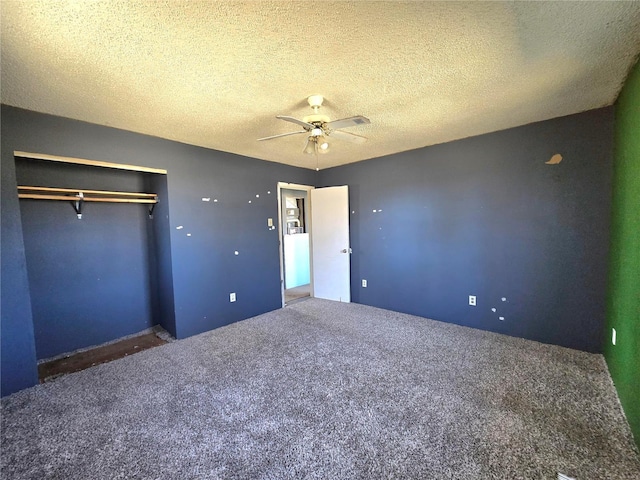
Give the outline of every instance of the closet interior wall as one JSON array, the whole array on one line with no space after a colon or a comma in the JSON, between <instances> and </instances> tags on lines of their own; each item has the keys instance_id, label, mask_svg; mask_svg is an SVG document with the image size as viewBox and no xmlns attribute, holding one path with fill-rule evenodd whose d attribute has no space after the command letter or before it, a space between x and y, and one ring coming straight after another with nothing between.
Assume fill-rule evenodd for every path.
<instances>
[{"instance_id":1,"label":"closet interior wall","mask_svg":"<svg viewBox=\"0 0 640 480\"><path fill-rule=\"evenodd\" d=\"M160 296L165 284L162 273L167 269L159 264L158 255L165 253L163 227L168 232L168 215L165 195L154 210L153 218L149 218L149 205L124 203L84 203L81 220L75 213L72 202L20 199L20 209L32 307L37 359L42 360L137 333L159 323L166 327L171 321L163 317ZM16 158L17 185L154 193L150 188L166 189L166 176L155 174L78 165L62 164L39 160Z\"/></svg>"}]
</instances>

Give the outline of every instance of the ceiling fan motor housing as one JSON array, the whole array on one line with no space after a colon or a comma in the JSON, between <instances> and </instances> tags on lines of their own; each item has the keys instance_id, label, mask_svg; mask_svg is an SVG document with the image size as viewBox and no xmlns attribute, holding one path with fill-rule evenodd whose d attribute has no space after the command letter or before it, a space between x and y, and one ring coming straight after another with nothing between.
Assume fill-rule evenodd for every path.
<instances>
[{"instance_id":1,"label":"ceiling fan motor housing","mask_svg":"<svg viewBox=\"0 0 640 480\"><path fill-rule=\"evenodd\" d=\"M322 128L322 125L329 122L330 120L328 116L324 115L321 115L316 114L308 116L307 116L303 118L303 121L318 127Z\"/></svg>"}]
</instances>

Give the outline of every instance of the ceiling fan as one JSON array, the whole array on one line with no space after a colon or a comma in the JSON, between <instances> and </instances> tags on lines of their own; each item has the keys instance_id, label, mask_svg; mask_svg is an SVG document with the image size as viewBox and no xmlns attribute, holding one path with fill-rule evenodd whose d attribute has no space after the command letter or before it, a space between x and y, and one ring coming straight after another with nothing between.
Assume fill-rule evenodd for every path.
<instances>
[{"instance_id":1,"label":"ceiling fan","mask_svg":"<svg viewBox=\"0 0 640 480\"><path fill-rule=\"evenodd\" d=\"M331 137L356 143L363 143L368 139L363 136L339 130L343 128L362 125L371 123L369 119L363 116L355 116L337 120L331 121L328 116L317 113L322 105L324 99L322 95L310 95L307 100L314 113L300 120L293 117L281 115L276 116L276 118L302 126L303 130L270 136L258 139L258 141L262 141L282 137L299 134L307 134L307 142L303 152L307 154L327 153L329 146L327 137Z\"/></svg>"}]
</instances>

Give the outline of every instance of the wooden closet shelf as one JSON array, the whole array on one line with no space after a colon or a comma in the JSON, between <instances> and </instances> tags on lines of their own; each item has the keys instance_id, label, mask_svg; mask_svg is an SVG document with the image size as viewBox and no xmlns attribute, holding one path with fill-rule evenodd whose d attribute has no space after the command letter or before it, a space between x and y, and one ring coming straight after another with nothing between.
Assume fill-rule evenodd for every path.
<instances>
[{"instance_id":1,"label":"wooden closet shelf","mask_svg":"<svg viewBox=\"0 0 640 480\"><path fill-rule=\"evenodd\" d=\"M69 201L74 201L81 200L87 202L121 203L133 203L156 204L157 200L156 199L130 198L120 198L98 197L81 197L78 195L69 195L65 196L61 195L31 194L18 194L18 198L27 199L52 200Z\"/></svg>"},{"instance_id":2,"label":"wooden closet shelf","mask_svg":"<svg viewBox=\"0 0 640 480\"><path fill-rule=\"evenodd\" d=\"M46 187L30 186L18 186L18 190L29 191L63 192L76 193L82 192L84 194L89 194L112 195L122 196L145 197L154 198L158 196L156 194L142 193L130 192L110 191L79 189L61 188Z\"/></svg>"},{"instance_id":3,"label":"wooden closet shelf","mask_svg":"<svg viewBox=\"0 0 640 480\"><path fill-rule=\"evenodd\" d=\"M157 203L157 194L130 192L109 191L47 187L29 186L18 186L18 197L25 199L56 200L61 201L76 201L81 200L87 202L124 203L140 203L153 204ZM64 193L69 195L55 195L55 193Z\"/></svg>"},{"instance_id":4,"label":"wooden closet shelf","mask_svg":"<svg viewBox=\"0 0 640 480\"><path fill-rule=\"evenodd\" d=\"M21 185L17 187L18 191L18 198L23 199L65 201L71 202L79 220L82 218L82 210L84 202L126 203L149 204L149 218L153 218L153 213L155 206L158 202L157 194L146 193L92 190L49 187L29 186Z\"/></svg>"}]
</instances>

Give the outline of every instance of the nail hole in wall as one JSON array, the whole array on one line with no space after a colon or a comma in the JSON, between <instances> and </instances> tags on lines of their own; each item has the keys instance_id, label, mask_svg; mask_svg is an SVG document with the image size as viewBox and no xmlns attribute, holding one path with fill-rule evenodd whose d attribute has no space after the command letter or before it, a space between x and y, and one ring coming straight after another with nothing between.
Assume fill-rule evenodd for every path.
<instances>
[{"instance_id":1,"label":"nail hole in wall","mask_svg":"<svg viewBox=\"0 0 640 480\"><path fill-rule=\"evenodd\" d=\"M562 155L558 154L554 154L549 161L545 162L545 164L552 165L559 164L563 159Z\"/></svg>"}]
</instances>

